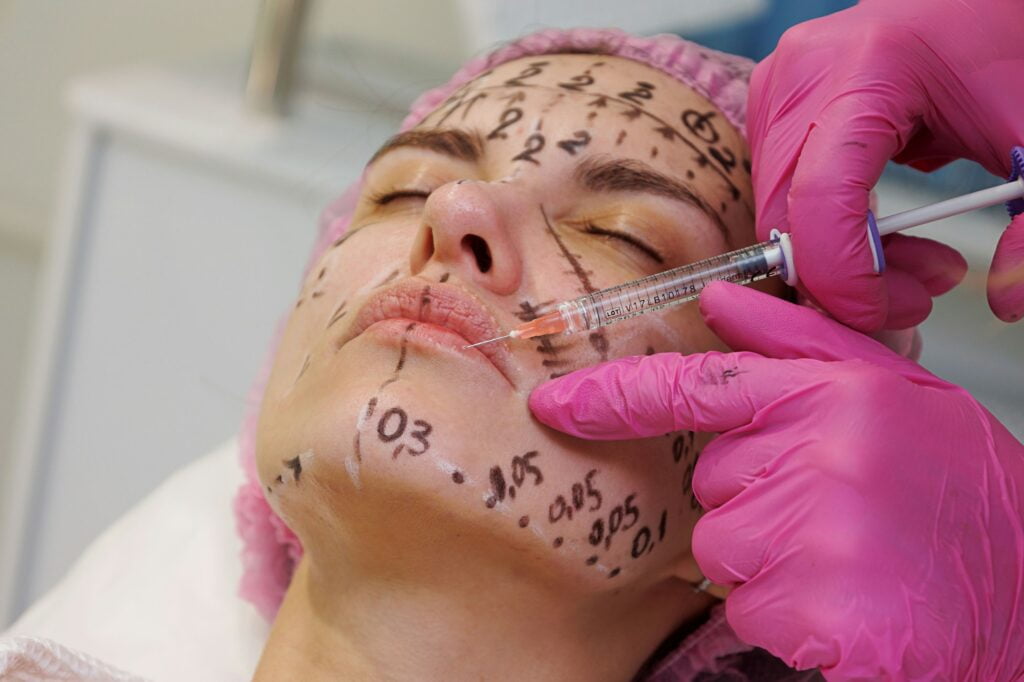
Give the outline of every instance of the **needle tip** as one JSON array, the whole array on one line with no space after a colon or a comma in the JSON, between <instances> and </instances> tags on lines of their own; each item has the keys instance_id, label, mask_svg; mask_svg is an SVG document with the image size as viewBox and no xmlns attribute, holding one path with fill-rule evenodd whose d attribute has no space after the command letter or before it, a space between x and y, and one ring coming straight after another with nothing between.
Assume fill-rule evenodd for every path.
<instances>
[{"instance_id":1,"label":"needle tip","mask_svg":"<svg viewBox=\"0 0 1024 682\"><path fill-rule=\"evenodd\" d=\"M472 344L466 345L462 348L467 349L472 348L508 338L512 335L509 334L504 335L490 339Z\"/></svg>"}]
</instances>

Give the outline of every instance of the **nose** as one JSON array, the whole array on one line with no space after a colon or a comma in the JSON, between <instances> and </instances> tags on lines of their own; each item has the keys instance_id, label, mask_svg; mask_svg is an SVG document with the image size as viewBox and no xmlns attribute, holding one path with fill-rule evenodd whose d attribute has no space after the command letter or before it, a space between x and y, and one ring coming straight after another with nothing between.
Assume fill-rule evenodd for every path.
<instances>
[{"instance_id":1,"label":"nose","mask_svg":"<svg viewBox=\"0 0 1024 682\"><path fill-rule=\"evenodd\" d=\"M519 287L522 276L522 263L518 247L511 237L509 221L514 208L505 186L473 181L459 181L444 185L431 193L424 205L421 224L413 246L410 264L412 275L422 271L431 260L441 263L467 280L500 295L512 295Z\"/></svg>"}]
</instances>

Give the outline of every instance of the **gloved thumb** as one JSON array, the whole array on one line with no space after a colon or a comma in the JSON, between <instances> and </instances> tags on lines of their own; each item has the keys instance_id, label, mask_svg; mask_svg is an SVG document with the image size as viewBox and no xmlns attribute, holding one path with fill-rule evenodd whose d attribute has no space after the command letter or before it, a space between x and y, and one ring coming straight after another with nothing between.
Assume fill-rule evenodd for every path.
<instances>
[{"instance_id":1,"label":"gloved thumb","mask_svg":"<svg viewBox=\"0 0 1024 682\"><path fill-rule=\"evenodd\" d=\"M991 309L998 318L1006 322L1015 322L1024 317L1024 214L1019 214L1013 218L1012 222L1002 235L998 243L989 272L987 289L988 301Z\"/></svg>"},{"instance_id":2,"label":"gloved thumb","mask_svg":"<svg viewBox=\"0 0 1024 682\"><path fill-rule=\"evenodd\" d=\"M684 429L705 432L723 432L749 423L762 408L787 393L811 382L821 369L821 363L814 360L776 360L745 352L735 353L708 352L689 355L669 353L624 358L577 371L539 386L530 396L529 405L536 418L548 426L581 438L604 440L623 440L655 436Z\"/></svg>"}]
</instances>

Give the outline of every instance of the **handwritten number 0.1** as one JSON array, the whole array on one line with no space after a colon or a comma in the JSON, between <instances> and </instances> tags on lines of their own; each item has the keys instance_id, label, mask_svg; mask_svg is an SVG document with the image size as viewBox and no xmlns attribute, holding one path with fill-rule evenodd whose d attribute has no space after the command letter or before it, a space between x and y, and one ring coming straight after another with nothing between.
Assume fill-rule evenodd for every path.
<instances>
[{"instance_id":1,"label":"handwritten number 0.1","mask_svg":"<svg viewBox=\"0 0 1024 682\"><path fill-rule=\"evenodd\" d=\"M638 532L634 538L631 549L631 556L635 559L643 555L648 549L651 542L651 533L648 527L644 525Z\"/></svg>"}]
</instances>

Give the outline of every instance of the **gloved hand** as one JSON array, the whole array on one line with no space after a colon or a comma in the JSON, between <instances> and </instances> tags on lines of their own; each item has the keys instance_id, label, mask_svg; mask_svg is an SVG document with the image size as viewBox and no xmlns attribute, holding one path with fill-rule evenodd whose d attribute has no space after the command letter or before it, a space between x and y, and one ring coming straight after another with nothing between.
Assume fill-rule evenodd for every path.
<instances>
[{"instance_id":1,"label":"gloved hand","mask_svg":"<svg viewBox=\"0 0 1024 682\"><path fill-rule=\"evenodd\" d=\"M900 250L895 258L886 253L889 268L881 278L874 273L864 225L869 193L890 158L929 171L959 157L976 161L992 173L1005 177L1010 173L1010 148L1024 143L1024 88L1019 86L1024 53L1024 4L1016 0L862 0L856 7L795 26L783 35L775 51L754 69L748 101L747 126L751 144L758 238L764 240L774 226L793 235L795 259L803 290L839 320L862 331L907 327L922 321L931 310L930 295L957 282L964 262L955 251L932 242L895 235L885 240ZM993 313L1006 322L1024 316L1024 218L1017 216L1002 236L989 273L988 296Z\"/></svg>"},{"instance_id":2,"label":"gloved hand","mask_svg":"<svg viewBox=\"0 0 1024 682\"><path fill-rule=\"evenodd\" d=\"M735 587L726 600L727 620L742 640L766 649L796 668L820 666L828 679L1020 680L1024 674L1024 447L968 393L817 312L735 285L716 283L705 289L699 303L708 325L736 352L632 357L581 370L538 387L529 403L539 421L572 435L593 439L632 439L684 429L721 433L699 455L692 487L707 511L694 528L692 548L699 565L712 582Z\"/></svg>"}]
</instances>

